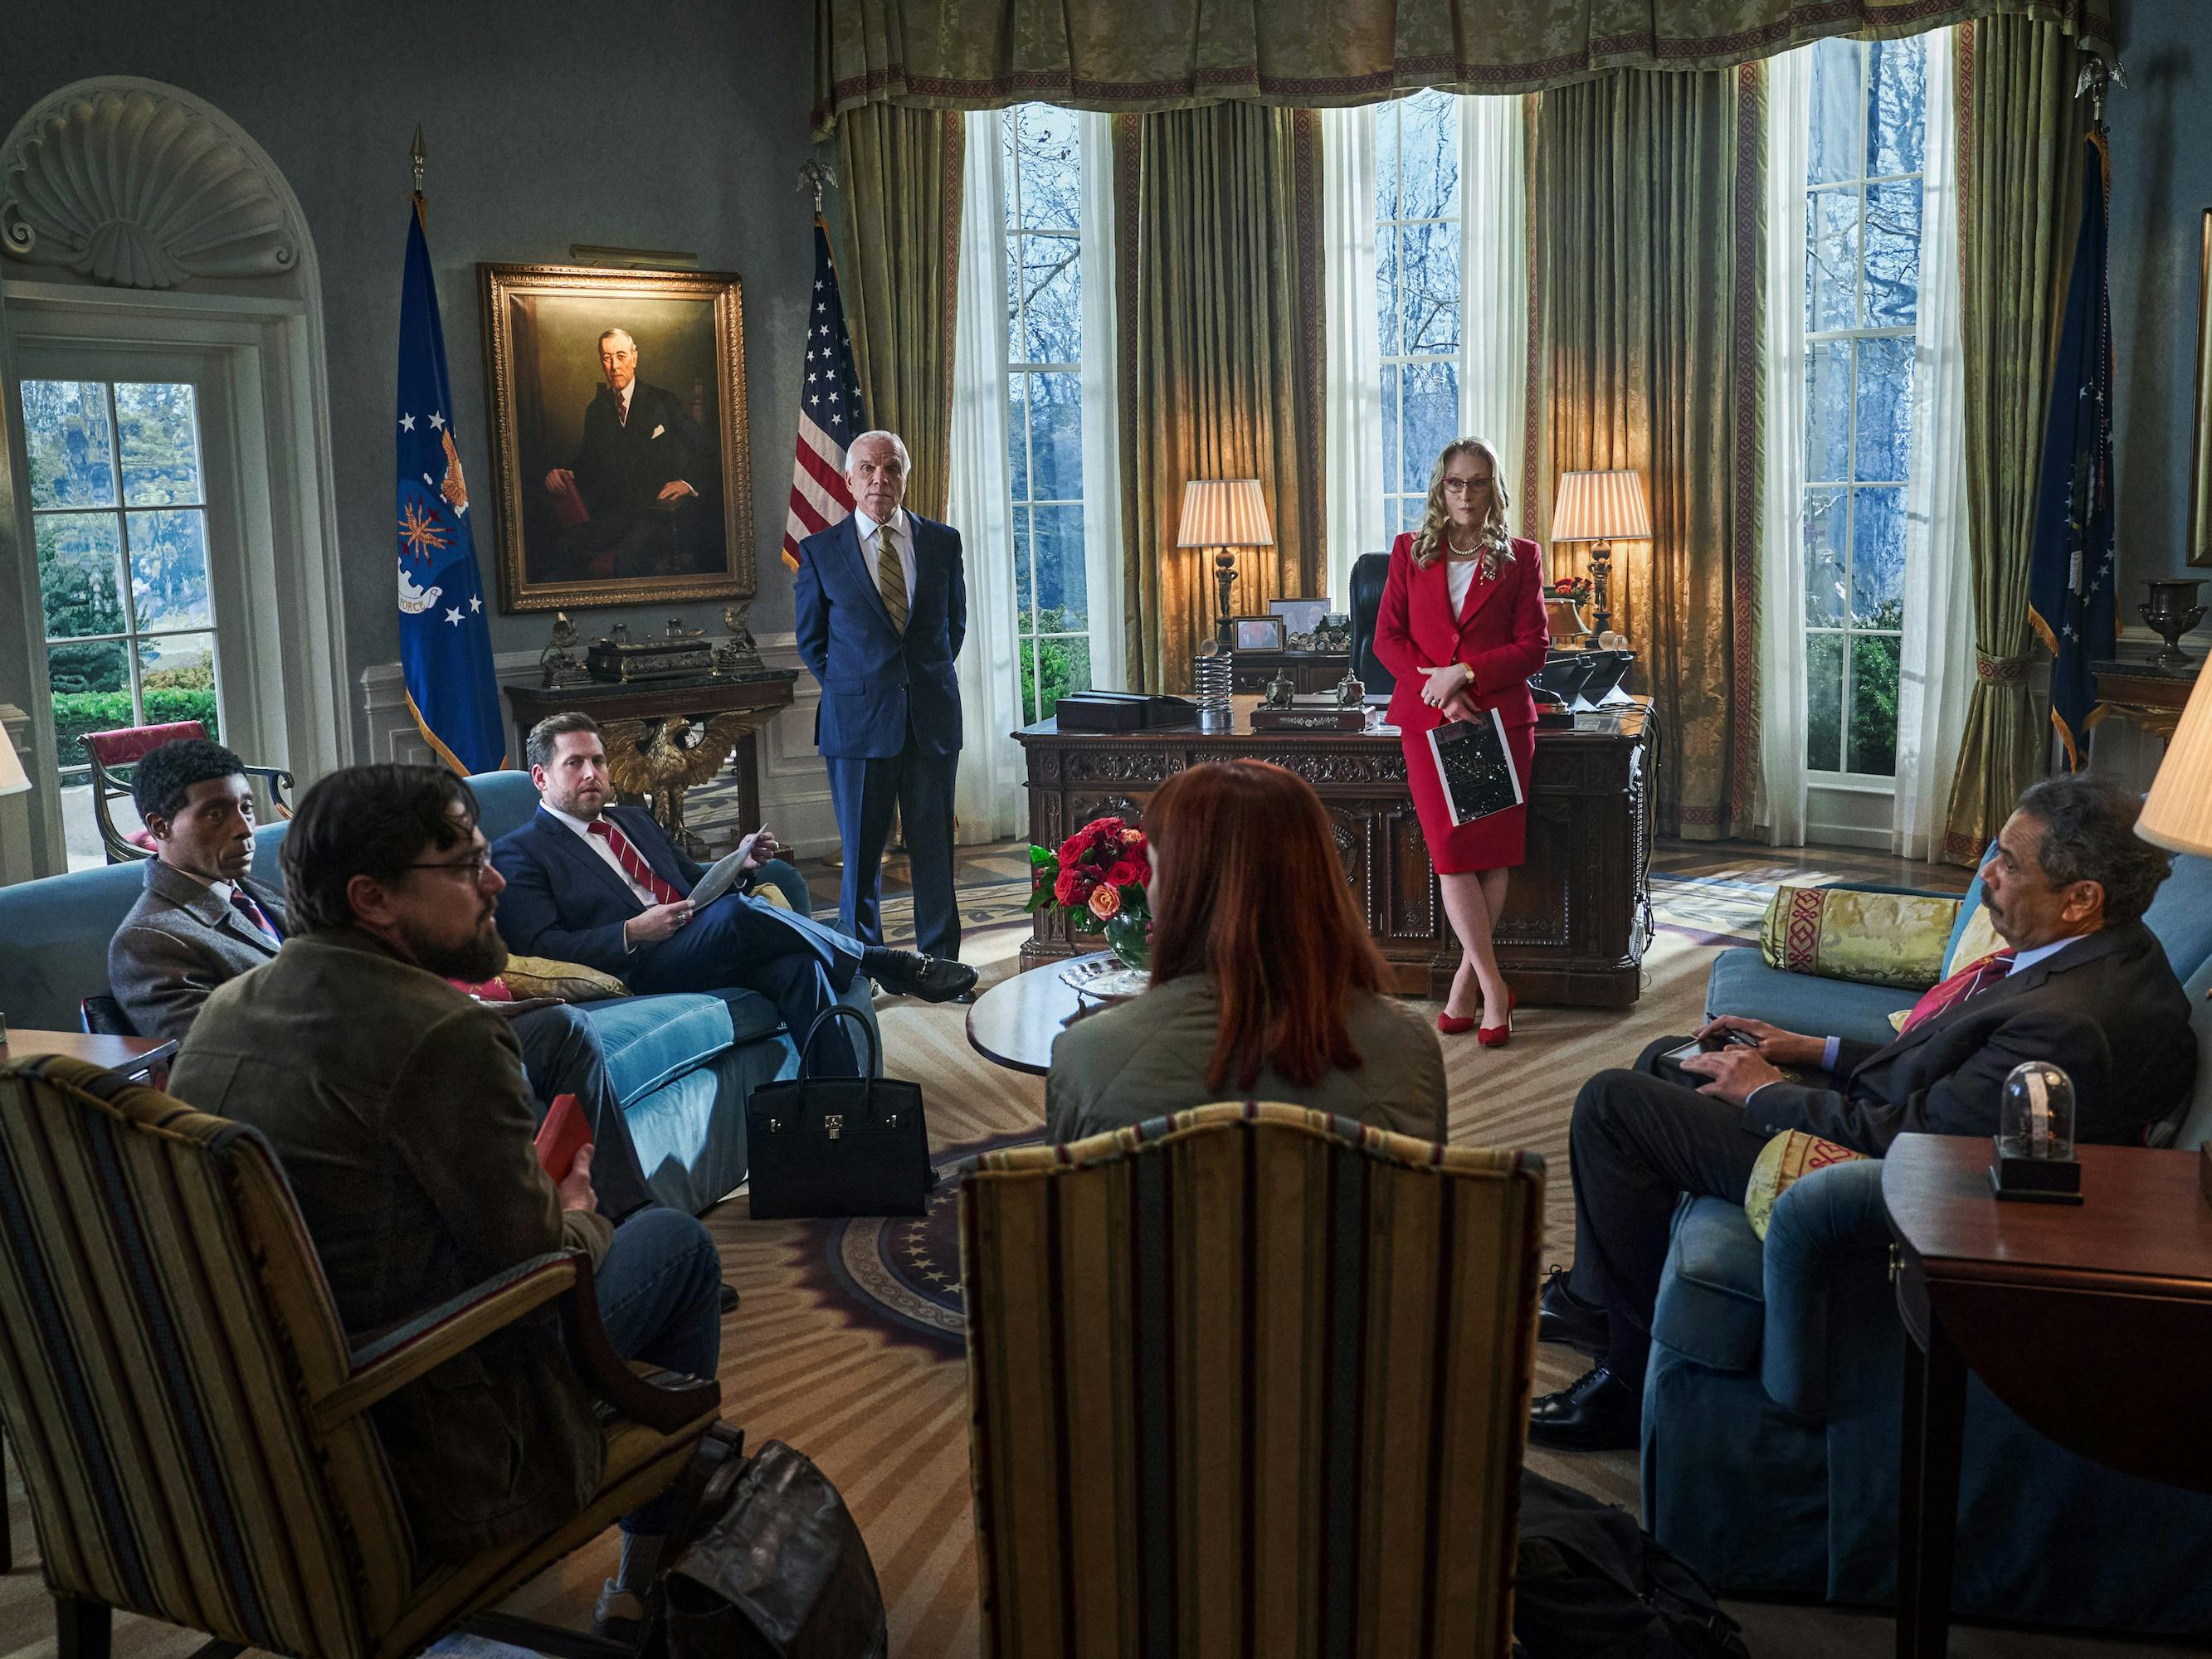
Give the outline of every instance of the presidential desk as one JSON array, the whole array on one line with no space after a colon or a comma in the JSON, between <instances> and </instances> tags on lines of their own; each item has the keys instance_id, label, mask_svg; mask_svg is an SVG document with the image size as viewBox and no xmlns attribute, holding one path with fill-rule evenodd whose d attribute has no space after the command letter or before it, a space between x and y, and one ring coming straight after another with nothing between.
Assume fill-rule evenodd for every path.
<instances>
[{"instance_id":1,"label":"presidential desk","mask_svg":"<svg viewBox=\"0 0 2212 1659\"><path fill-rule=\"evenodd\" d=\"M1395 733L1251 730L1255 697L1237 696L1233 732L1206 735L1193 730L1063 733L1051 719L1015 732L1026 760L1030 840L1051 847L1090 820L1115 814L1140 823L1150 794L1171 775L1205 761L1255 757L1285 766L1311 782L1327 808L1346 879L1400 994L1443 998L1460 961L1408 790L1404 754ZM1576 728L1539 731L1529 795L1528 862L1513 872L1507 904L1495 933L1501 964L1522 1002L1621 1007L1637 1001L1648 930L1653 750L1642 706L1579 718ZM1066 918L1040 911L1021 954L1024 969L1098 949L1096 937L1072 933Z\"/></svg>"}]
</instances>

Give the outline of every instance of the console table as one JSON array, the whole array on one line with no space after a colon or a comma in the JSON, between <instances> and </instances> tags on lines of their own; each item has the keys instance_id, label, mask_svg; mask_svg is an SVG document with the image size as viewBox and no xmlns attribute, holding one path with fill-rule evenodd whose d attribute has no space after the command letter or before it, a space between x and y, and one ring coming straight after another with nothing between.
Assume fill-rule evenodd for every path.
<instances>
[{"instance_id":1,"label":"console table","mask_svg":"<svg viewBox=\"0 0 2212 1659\"><path fill-rule=\"evenodd\" d=\"M520 684L505 687L518 737L515 754L524 757L528 731L539 720L557 712L580 711L600 722L613 784L623 793L647 801L655 817L679 844L699 842L684 830L683 805L686 789L712 780L734 753L742 830L758 828L761 811L756 734L792 702L798 670L767 668L738 676L627 684L593 683L556 689Z\"/></svg>"},{"instance_id":2,"label":"console table","mask_svg":"<svg viewBox=\"0 0 2212 1659\"><path fill-rule=\"evenodd\" d=\"M2172 737L2202 663L2196 660L2178 667L2160 666L2147 656L2093 661L2096 698L2107 710L2134 720L2144 732L2166 744Z\"/></svg>"},{"instance_id":3,"label":"console table","mask_svg":"<svg viewBox=\"0 0 2212 1659\"><path fill-rule=\"evenodd\" d=\"M1171 775L1205 761L1256 757L1287 766L1313 784L1328 810L1345 873L1399 994L1444 998L1460 958L1408 790L1404 755L1396 732L1256 732L1249 725L1257 698L1238 696L1232 732L1205 735L1193 730L1062 733L1050 719L1016 732L1025 755L1031 841L1053 846L1091 818L1117 815L1139 823L1151 793ZM1522 1002L1621 1007L1637 1001L1648 928L1652 750L1644 705L1579 718L1576 728L1539 731L1530 789L1527 865L1515 870L1496 938L1501 963ZM1096 939L1072 934L1064 918L1041 910L1021 955L1024 969L1096 951Z\"/></svg>"}]
</instances>

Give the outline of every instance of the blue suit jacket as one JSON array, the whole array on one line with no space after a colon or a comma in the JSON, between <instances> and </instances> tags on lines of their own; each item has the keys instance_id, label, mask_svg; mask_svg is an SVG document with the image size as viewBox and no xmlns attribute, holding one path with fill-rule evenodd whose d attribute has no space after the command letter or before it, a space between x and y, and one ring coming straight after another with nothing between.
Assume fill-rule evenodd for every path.
<instances>
[{"instance_id":1,"label":"blue suit jacket","mask_svg":"<svg viewBox=\"0 0 2212 1659\"><path fill-rule=\"evenodd\" d=\"M966 629L966 596L961 541L956 530L908 512L915 557L915 586L904 635L896 630L862 549L853 515L800 543L794 592L799 655L822 687L817 724L817 746L826 758L885 758L904 750L909 719L919 750L932 754L954 753L962 747L962 718L955 664Z\"/></svg>"},{"instance_id":2,"label":"blue suit jacket","mask_svg":"<svg viewBox=\"0 0 2212 1659\"><path fill-rule=\"evenodd\" d=\"M662 942L643 942L634 951L624 950L622 925L644 908L627 884L567 826L541 808L528 822L492 843L490 859L508 884L498 899L495 924L511 951L584 964L628 981ZM638 807L612 806L604 811L658 875L681 893L687 895L704 873L702 867L676 848L647 811Z\"/></svg>"}]
</instances>

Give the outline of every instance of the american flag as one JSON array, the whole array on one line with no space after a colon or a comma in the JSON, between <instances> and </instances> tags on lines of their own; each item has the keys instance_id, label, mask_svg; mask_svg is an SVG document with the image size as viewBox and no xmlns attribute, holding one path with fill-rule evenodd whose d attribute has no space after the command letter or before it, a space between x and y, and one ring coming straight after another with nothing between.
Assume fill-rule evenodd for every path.
<instances>
[{"instance_id":1,"label":"american flag","mask_svg":"<svg viewBox=\"0 0 2212 1659\"><path fill-rule=\"evenodd\" d=\"M852 510L854 503L844 477L847 450L853 438L867 428L851 347L823 220L814 221L815 270L793 482L781 553L786 566L796 572L799 541L841 522Z\"/></svg>"}]
</instances>

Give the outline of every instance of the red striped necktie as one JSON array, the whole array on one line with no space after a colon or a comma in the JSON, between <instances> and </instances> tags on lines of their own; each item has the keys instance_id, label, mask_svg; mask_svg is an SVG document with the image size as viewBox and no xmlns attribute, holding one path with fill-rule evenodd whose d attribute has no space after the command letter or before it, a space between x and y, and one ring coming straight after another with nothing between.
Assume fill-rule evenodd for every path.
<instances>
[{"instance_id":1,"label":"red striped necktie","mask_svg":"<svg viewBox=\"0 0 2212 1659\"><path fill-rule=\"evenodd\" d=\"M600 817L586 823L587 832L607 841L623 870L639 884L652 893L657 904L676 903L683 896L655 872L617 827Z\"/></svg>"},{"instance_id":2,"label":"red striped necktie","mask_svg":"<svg viewBox=\"0 0 2212 1659\"><path fill-rule=\"evenodd\" d=\"M1935 985L1915 1004L1900 1030L1900 1035L1937 1016L2007 977L2016 955L2013 950L2006 947L1977 961Z\"/></svg>"},{"instance_id":3,"label":"red striped necktie","mask_svg":"<svg viewBox=\"0 0 2212 1659\"><path fill-rule=\"evenodd\" d=\"M283 937L267 915L243 886L234 885L232 890L231 904L246 921L270 939L280 942Z\"/></svg>"}]
</instances>

